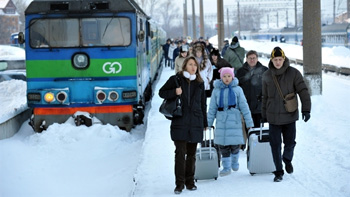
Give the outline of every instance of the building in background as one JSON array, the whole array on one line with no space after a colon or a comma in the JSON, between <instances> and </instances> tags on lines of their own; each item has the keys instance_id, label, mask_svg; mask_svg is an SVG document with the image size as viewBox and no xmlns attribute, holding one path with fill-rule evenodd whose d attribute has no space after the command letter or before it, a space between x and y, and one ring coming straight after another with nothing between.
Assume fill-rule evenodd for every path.
<instances>
[{"instance_id":1,"label":"building in background","mask_svg":"<svg viewBox=\"0 0 350 197\"><path fill-rule=\"evenodd\" d=\"M345 12L341 14L337 16L336 15L335 22L335 23L339 23L348 22L349 23L350 22L349 19L348 14L349 13Z\"/></svg>"},{"instance_id":2,"label":"building in background","mask_svg":"<svg viewBox=\"0 0 350 197\"><path fill-rule=\"evenodd\" d=\"M11 34L19 31L19 15L17 12L16 6L14 4L12 0L0 0L0 44L10 44L10 40Z\"/></svg>"}]
</instances>

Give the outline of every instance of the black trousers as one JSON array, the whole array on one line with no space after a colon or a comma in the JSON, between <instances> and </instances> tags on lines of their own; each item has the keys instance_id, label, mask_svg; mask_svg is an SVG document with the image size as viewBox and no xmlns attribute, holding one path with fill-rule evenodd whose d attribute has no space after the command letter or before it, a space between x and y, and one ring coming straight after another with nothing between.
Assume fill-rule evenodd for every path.
<instances>
[{"instance_id":1,"label":"black trousers","mask_svg":"<svg viewBox=\"0 0 350 197\"><path fill-rule=\"evenodd\" d=\"M254 124L254 128L260 128L261 119L262 119L261 113L255 113L257 114L252 114L251 113Z\"/></svg>"},{"instance_id":2,"label":"black trousers","mask_svg":"<svg viewBox=\"0 0 350 197\"><path fill-rule=\"evenodd\" d=\"M274 162L276 169L277 173L279 171L283 171L282 160L286 163L292 161L294 153L294 149L296 144L295 137L296 139L296 125L294 121L293 123L282 125L277 125L269 124L270 133L269 134L270 144L272 152ZM284 148L283 155L281 152L281 148L282 138L283 137Z\"/></svg>"},{"instance_id":3,"label":"black trousers","mask_svg":"<svg viewBox=\"0 0 350 197\"><path fill-rule=\"evenodd\" d=\"M175 154L175 177L176 181L175 182L176 186L191 185L195 184L194 183L194 179L195 167L196 155L197 143L189 143L185 141L174 141L175 147L176 147Z\"/></svg>"}]
</instances>

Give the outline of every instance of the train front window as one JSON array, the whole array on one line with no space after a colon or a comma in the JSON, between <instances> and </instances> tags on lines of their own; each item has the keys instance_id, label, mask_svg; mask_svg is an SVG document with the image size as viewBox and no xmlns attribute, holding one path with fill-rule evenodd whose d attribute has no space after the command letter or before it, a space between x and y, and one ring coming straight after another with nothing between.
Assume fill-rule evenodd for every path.
<instances>
[{"instance_id":1,"label":"train front window","mask_svg":"<svg viewBox=\"0 0 350 197\"><path fill-rule=\"evenodd\" d=\"M38 19L31 21L30 30L30 46L33 48L41 48L62 47L75 47L79 46L79 19Z\"/></svg>"},{"instance_id":2,"label":"train front window","mask_svg":"<svg viewBox=\"0 0 350 197\"><path fill-rule=\"evenodd\" d=\"M106 46L127 46L131 44L131 27L129 18L119 17L115 17L113 18L86 18L80 19L76 18L60 19L35 19L30 22L30 46L33 48L47 48L70 47Z\"/></svg>"},{"instance_id":3,"label":"train front window","mask_svg":"<svg viewBox=\"0 0 350 197\"><path fill-rule=\"evenodd\" d=\"M82 19L82 45L85 46L126 46L130 45L131 41L131 31L130 20L127 18L118 17L116 18L94 18Z\"/></svg>"}]
</instances>

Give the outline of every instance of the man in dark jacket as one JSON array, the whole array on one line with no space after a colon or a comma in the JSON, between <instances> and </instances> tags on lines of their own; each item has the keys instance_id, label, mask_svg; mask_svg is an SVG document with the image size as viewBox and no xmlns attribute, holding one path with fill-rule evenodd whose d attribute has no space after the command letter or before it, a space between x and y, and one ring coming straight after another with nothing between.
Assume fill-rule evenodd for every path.
<instances>
[{"instance_id":1,"label":"man in dark jacket","mask_svg":"<svg viewBox=\"0 0 350 197\"><path fill-rule=\"evenodd\" d=\"M262 99L262 118L268 122L270 127L270 133L269 137L274 163L276 168L274 181L278 182L282 181L284 173L282 163L282 159L285 164L285 171L290 174L293 173L293 167L292 162L294 150L296 144L295 140L296 134L296 122L299 118L299 112L297 108L294 112L288 112L285 108L284 101L280 95L278 88L279 85L283 96L294 92L294 93L299 95L302 104L301 108L302 114L302 119L306 122L310 119L311 103L311 99L306 85L300 72L296 69L290 66L289 60L285 55L283 50L276 46L271 53L271 59L269 63L269 69L263 74ZM283 135L283 141L284 145L283 154L281 152L282 137Z\"/></svg>"},{"instance_id":2,"label":"man in dark jacket","mask_svg":"<svg viewBox=\"0 0 350 197\"><path fill-rule=\"evenodd\" d=\"M246 57L246 61L241 68L238 69L236 76L239 81L239 86L241 86L243 90L251 111L254 123L254 127L260 127L261 117L261 112L262 78L263 74L268 68L262 65L258 60L258 55L256 51L252 50L247 52Z\"/></svg>"},{"instance_id":3,"label":"man in dark jacket","mask_svg":"<svg viewBox=\"0 0 350 197\"><path fill-rule=\"evenodd\" d=\"M163 54L165 62L165 67L170 66L170 60L168 56L169 47L170 47L171 40L169 37L164 45L162 45L163 50Z\"/></svg>"},{"instance_id":4,"label":"man in dark jacket","mask_svg":"<svg viewBox=\"0 0 350 197\"><path fill-rule=\"evenodd\" d=\"M245 54L245 50L244 48L240 46L237 36L236 36L234 37L233 37L232 41L229 47L224 54L223 57L226 61L230 63L230 64L235 70L235 74L240 67L242 67L244 59Z\"/></svg>"}]
</instances>

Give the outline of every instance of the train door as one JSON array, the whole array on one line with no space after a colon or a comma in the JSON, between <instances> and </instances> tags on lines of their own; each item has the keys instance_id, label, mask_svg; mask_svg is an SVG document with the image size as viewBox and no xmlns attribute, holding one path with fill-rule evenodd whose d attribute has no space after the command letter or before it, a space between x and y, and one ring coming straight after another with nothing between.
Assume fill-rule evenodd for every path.
<instances>
[{"instance_id":1,"label":"train door","mask_svg":"<svg viewBox=\"0 0 350 197\"><path fill-rule=\"evenodd\" d=\"M346 33L347 31L346 36L347 34L346 38L347 36L346 41L346 47L349 48L350 48L350 24L348 27L347 25Z\"/></svg>"},{"instance_id":2,"label":"train door","mask_svg":"<svg viewBox=\"0 0 350 197\"><path fill-rule=\"evenodd\" d=\"M146 51L145 34L145 29L144 25L145 21L142 17L138 17L137 21L137 63L138 85L140 96L140 98L144 101L143 94L148 83L148 79L149 73L147 67Z\"/></svg>"}]
</instances>

